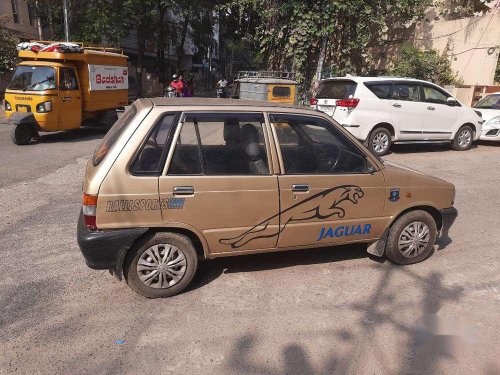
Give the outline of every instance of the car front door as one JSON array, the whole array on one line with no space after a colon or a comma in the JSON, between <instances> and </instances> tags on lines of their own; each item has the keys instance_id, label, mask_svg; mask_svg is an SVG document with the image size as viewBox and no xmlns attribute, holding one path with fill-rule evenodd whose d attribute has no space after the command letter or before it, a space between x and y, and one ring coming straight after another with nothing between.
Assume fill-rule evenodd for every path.
<instances>
[{"instance_id":1,"label":"car front door","mask_svg":"<svg viewBox=\"0 0 500 375\"><path fill-rule=\"evenodd\" d=\"M268 133L262 113L205 113L185 113L173 140L176 147L172 147L166 164L166 172L159 180L159 190L163 219L166 223L191 229L204 236L212 254L262 249L276 248L279 228L279 201L277 176L272 174L268 142Z\"/></svg>"},{"instance_id":2,"label":"car front door","mask_svg":"<svg viewBox=\"0 0 500 375\"><path fill-rule=\"evenodd\" d=\"M392 88L391 109L391 116L392 120L395 125L398 140L423 140L422 133L424 122L424 117L426 113L426 103L421 102L420 93L420 84L412 83L399 82L395 81Z\"/></svg>"},{"instance_id":3,"label":"car front door","mask_svg":"<svg viewBox=\"0 0 500 375\"><path fill-rule=\"evenodd\" d=\"M457 105L449 105L447 102L447 98L451 96L443 91L429 85L422 85L422 91L423 99L426 104L426 113L424 117L424 121L423 132L424 138L436 140L443 139L443 140L450 139L457 117L457 110L460 105L458 102L453 102Z\"/></svg>"},{"instance_id":4,"label":"car front door","mask_svg":"<svg viewBox=\"0 0 500 375\"><path fill-rule=\"evenodd\" d=\"M375 169L363 151L332 123L320 117L288 114L270 114L269 119L280 151L283 174L279 175L280 199L280 231L278 247L283 248L301 246L313 246L362 241L379 238L385 196L384 179L382 172Z\"/></svg>"},{"instance_id":5,"label":"car front door","mask_svg":"<svg viewBox=\"0 0 500 375\"><path fill-rule=\"evenodd\" d=\"M75 69L63 67L59 69L59 106L60 110L59 119L59 130L66 130L78 128L80 127L82 115L82 98L78 80Z\"/></svg>"}]
</instances>

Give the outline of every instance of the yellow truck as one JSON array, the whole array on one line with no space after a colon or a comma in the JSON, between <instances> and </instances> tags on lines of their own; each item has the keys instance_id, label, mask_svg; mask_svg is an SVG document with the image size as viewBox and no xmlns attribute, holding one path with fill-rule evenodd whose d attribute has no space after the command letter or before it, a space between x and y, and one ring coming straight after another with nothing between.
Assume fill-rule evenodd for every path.
<instances>
[{"instance_id":1,"label":"yellow truck","mask_svg":"<svg viewBox=\"0 0 500 375\"><path fill-rule=\"evenodd\" d=\"M19 50L20 61L5 94L5 111L10 124L12 141L19 145L29 144L32 139L38 137L38 131L52 132L79 128L87 120L100 124L106 128L110 128L117 118L116 109L128 105L128 76L127 57L120 50L100 47L87 47L80 44L72 44L75 48L65 48L65 43L36 42Z\"/></svg>"}]
</instances>

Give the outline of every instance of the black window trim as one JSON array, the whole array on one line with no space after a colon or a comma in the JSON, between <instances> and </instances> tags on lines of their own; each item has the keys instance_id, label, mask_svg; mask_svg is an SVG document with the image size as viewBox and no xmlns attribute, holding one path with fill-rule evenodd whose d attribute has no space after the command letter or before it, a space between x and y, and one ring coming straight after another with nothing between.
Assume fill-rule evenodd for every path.
<instances>
[{"instance_id":1,"label":"black window trim","mask_svg":"<svg viewBox=\"0 0 500 375\"><path fill-rule=\"evenodd\" d=\"M195 176L212 177L268 177L274 175L272 168L272 161L270 147L270 140L266 130L267 126L266 119L266 113L262 111L229 110L222 110L193 110L183 111L178 124L179 130L179 134L175 140L175 145L172 152L168 167L164 165L162 176L185 177ZM201 138L198 127L197 121L194 123L200 157L202 164L202 174L170 174L169 171L172 160L175 153L175 148L177 145L177 141L186 120L186 117L191 114L196 114L220 116L231 113L238 114L243 114L258 115L262 116L262 122L261 122L264 140L264 145L266 148L266 155L269 173L265 174L206 174L206 167L205 156L202 150ZM175 135L175 130L172 135ZM167 155L166 160L168 156L168 152Z\"/></svg>"},{"instance_id":2,"label":"black window trim","mask_svg":"<svg viewBox=\"0 0 500 375\"><path fill-rule=\"evenodd\" d=\"M378 167L372 160L371 155L366 152L354 142L343 132L347 132L340 126L330 120L330 118L326 118L320 115L314 114L305 114L286 112L265 112L267 119L269 122L273 136L275 140L275 145L278 155L278 159L281 172L281 175L300 176L300 175L307 176L340 176L344 175L348 176L373 174L375 172L380 171ZM366 168L365 172L341 173L308 174L302 173L287 173L284 164L280 143L274 126L271 120L271 115L285 115L299 117L309 117L321 119L329 124L341 133L344 138L354 146L365 159L366 163ZM368 170L370 165L373 169L372 171ZM309 138L310 138L307 134L303 133Z\"/></svg>"},{"instance_id":3,"label":"black window trim","mask_svg":"<svg viewBox=\"0 0 500 375\"><path fill-rule=\"evenodd\" d=\"M153 177L162 175L164 170L165 164L168 154L168 150L170 149L171 143L176 132L177 127L179 127L181 123L181 112L177 111L166 111L161 114L155 122L153 126L148 131L146 135L130 160L127 168L130 174L136 177ZM170 131L163 149L159 164L156 172L133 171L133 167L138 158L146 144L149 139L153 133L162 122L165 117L172 114L176 115L175 116L173 121L174 125Z\"/></svg>"},{"instance_id":4,"label":"black window trim","mask_svg":"<svg viewBox=\"0 0 500 375\"><path fill-rule=\"evenodd\" d=\"M367 81L363 82L364 86L369 89L378 99L383 100L393 100L392 98L394 82L393 80L381 80L379 81ZM376 95L373 91L371 91L370 86L376 86L378 85L389 85L390 89L389 98L381 98Z\"/></svg>"}]
</instances>

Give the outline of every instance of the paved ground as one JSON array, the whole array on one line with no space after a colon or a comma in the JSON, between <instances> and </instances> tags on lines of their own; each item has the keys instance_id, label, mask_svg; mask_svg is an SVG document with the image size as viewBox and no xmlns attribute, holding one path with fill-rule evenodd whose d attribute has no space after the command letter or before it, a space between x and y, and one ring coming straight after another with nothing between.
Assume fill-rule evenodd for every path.
<instances>
[{"instance_id":1,"label":"paved ground","mask_svg":"<svg viewBox=\"0 0 500 375\"><path fill-rule=\"evenodd\" d=\"M453 152L444 147L399 147L387 158L442 177L457 185L456 205L460 215L450 233L452 243L441 243L434 255L424 263L405 268L370 260L360 246L242 257L216 260L204 265L190 291L170 299L145 300L104 271L92 271L86 267L77 247L75 232L85 162L103 134L91 130L45 136L34 146L14 147L4 127L0 131L0 250L2 256L0 286L0 374L123 374L155 373L210 374L422 374L439 373L462 374L500 374L500 272L499 262L500 240L499 170L500 146L484 145L464 153ZM434 336L429 329L433 324L440 336Z\"/></svg>"}]
</instances>

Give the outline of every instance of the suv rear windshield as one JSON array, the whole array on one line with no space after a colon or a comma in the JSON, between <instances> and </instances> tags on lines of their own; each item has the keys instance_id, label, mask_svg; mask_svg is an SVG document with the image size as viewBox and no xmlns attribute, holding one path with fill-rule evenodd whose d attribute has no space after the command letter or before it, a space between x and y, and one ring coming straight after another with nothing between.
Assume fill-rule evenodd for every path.
<instances>
[{"instance_id":1,"label":"suv rear windshield","mask_svg":"<svg viewBox=\"0 0 500 375\"><path fill-rule=\"evenodd\" d=\"M357 83L349 80L334 80L332 81L325 81L321 83L317 94L315 98L322 99L346 99L353 96L357 87Z\"/></svg>"},{"instance_id":2,"label":"suv rear windshield","mask_svg":"<svg viewBox=\"0 0 500 375\"><path fill-rule=\"evenodd\" d=\"M136 105L131 105L119 119L115 123L105 136L100 145L96 149L93 155L92 161L94 166L96 166L102 161L121 134L126 128L130 123L137 113Z\"/></svg>"}]
</instances>

